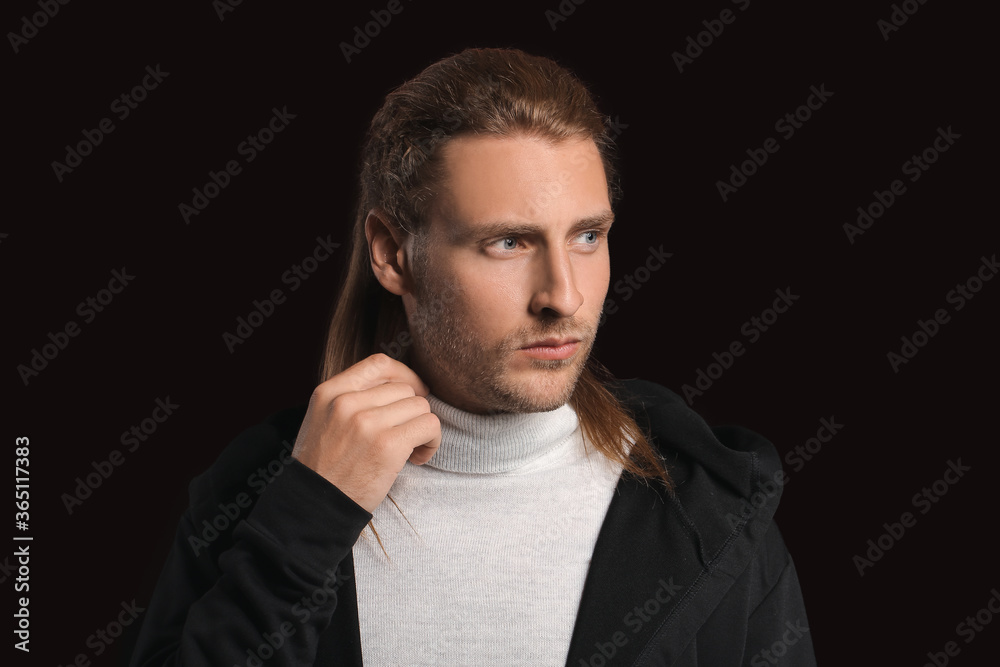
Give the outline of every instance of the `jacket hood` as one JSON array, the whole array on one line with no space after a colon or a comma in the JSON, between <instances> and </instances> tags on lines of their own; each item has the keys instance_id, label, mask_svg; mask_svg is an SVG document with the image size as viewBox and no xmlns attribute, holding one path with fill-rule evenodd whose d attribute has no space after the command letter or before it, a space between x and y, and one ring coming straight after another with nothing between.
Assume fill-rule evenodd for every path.
<instances>
[{"instance_id":1,"label":"jacket hood","mask_svg":"<svg viewBox=\"0 0 1000 667\"><path fill-rule=\"evenodd\" d=\"M734 426L711 427L673 391L651 382L631 378L609 387L632 412L638 422L651 437L651 443L661 456L674 483L674 491L669 500L689 526L703 564L708 567L719 558L737 536L757 541L770 525L779 502L785 478L776 448L767 439L746 428Z\"/></svg>"}]
</instances>

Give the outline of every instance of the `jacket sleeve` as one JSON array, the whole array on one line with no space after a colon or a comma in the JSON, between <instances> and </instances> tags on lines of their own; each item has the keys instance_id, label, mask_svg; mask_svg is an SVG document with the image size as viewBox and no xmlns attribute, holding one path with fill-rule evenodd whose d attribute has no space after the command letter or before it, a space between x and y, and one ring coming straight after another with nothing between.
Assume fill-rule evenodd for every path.
<instances>
[{"instance_id":1,"label":"jacket sleeve","mask_svg":"<svg viewBox=\"0 0 1000 667\"><path fill-rule=\"evenodd\" d=\"M313 664L320 636L329 624L337 603L336 593L342 581L339 568L372 515L329 482L297 460L290 460L285 470L262 491L246 519L238 522L225 549L200 550L213 518L225 516L225 507L214 507L215 515L203 506L189 508L181 520L174 543L155 590L132 657L132 666L226 667L236 665L299 666Z\"/></svg>"},{"instance_id":2,"label":"jacket sleeve","mask_svg":"<svg viewBox=\"0 0 1000 667\"><path fill-rule=\"evenodd\" d=\"M772 524L765 543L757 557L759 565L752 575L751 587L757 592L752 598L755 603L748 617L743 663L744 667L772 667L776 664L791 667L815 667L816 663L810 630L802 593L794 564L776 524Z\"/></svg>"}]
</instances>

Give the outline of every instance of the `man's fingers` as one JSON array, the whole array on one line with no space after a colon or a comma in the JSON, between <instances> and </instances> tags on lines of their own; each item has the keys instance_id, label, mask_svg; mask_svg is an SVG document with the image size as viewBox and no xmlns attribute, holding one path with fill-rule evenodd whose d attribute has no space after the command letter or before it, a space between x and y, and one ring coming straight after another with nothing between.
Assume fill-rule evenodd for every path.
<instances>
[{"instance_id":1,"label":"man's fingers","mask_svg":"<svg viewBox=\"0 0 1000 667\"><path fill-rule=\"evenodd\" d=\"M381 353L370 356L348 369L345 373L356 386L353 390L362 391L386 382L403 382L409 384L413 387L416 394L426 396L429 392L429 388L416 374L413 370L401 362Z\"/></svg>"},{"instance_id":2,"label":"man's fingers","mask_svg":"<svg viewBox=\"0 0 1000 667\"><path fill-rule=\"evenodd\" d=\"M441 438L440 422L438 417L429 411L429 405L425 398L418 396L410 396L391 404L363 411L361 418L366 421L365 427L373 432L383 433L383 445L395 450L402 461L404 456L412 462L416 451L416 459L423 463L430 459L440 446Z\"/></svg>"},{"instance_id":3,"label":"man's fingers","mask_svg":"<svg viewBox=\"0 0 1000 667\"><path fill-rule=\"evenodd\" d=\"M389 404L368 408L361 413L368 422L369 427L376 431L396 430L396 435L402 434L404 437L410 434L408 423L424 415L431 415L429 405L424 397L412 395L400 399Z\"/></svg>"},{"instance_id":4,"label":"man's fingers","mask_svg":"<svg viewBox=\"0 0 1000 667\"><path fill-rule=\"evenodd\" d=\"M409 383L397 382L387 382L362 391L354 391L343 393L335 397L329 406L331 415L335 417L347 418L357 413L395 404L396 402L415 396L413 387ZM396 424L388 424L387 427Z\"/></svg>"},{"instance_id":5,"label":"man's fingers","mask_svg":"<svg viewBox=\"0 0 1000 667\"><path fill-rule=\"evenodd\" d=\"M388 382L401 382L410 385L417 395L426 396L431 391L414 371L401 362L379 352L364 359L319 385L316 390L331 400L338 395L350 392L364 391Z\"/></svg>"},{"instance_id":6,"label":"man's fingers","mask_svg":"<svg viewBox=\"0 0 1000 667\"><path fill-rule=\"evenodd\" d=\"M414 448L408 460L417 465L422 465L430 460L438 449L441 443L440 419L432 413L426 413L402 426L410 428L414 441L423 441L424 443Z\"/></svg>"},{"instance_id":7,"label":"man's fingers","mask_svg":"<svg viewBox=\"0 0 1000 667\"><path fill-rule=\"evenodd\" d=\"M440 421L430 412L429 389L411 368L383 354L375 354L322 383L315 389L291 455L322 475L368 512L374 512L407 460L423 463L431 457L440 445Z\"/></svg>"}]
</instances>

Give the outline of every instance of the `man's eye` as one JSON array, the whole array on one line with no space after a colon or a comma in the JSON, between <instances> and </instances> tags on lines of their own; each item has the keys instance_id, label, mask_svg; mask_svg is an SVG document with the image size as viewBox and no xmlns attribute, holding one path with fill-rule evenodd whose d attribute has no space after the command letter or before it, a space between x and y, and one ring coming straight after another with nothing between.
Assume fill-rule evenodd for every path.
<instances>
[{"instance_id":1,"label":"man's eye","mask_svg":"<svg viewBox=\"0 0 1000 667\"><path fill-rule=\"evenodd\" d=\"M582 233L578 236L584 239L585 243L589 245L594 245L598 244L602 235L599 230L589 230Z\"/></svg>"},{"instance_id":2,"label":"man's eye","mask_svg":"<svg viewBox=\"0 0 1000 667\"><path fill-rule=\"evenodd\" d=\"M517 248L517 239L514 237L507 237L497 241L492 244L495 245L499 245L500 248L504 250L513 250Z\"/></svg>"}]
</instances>

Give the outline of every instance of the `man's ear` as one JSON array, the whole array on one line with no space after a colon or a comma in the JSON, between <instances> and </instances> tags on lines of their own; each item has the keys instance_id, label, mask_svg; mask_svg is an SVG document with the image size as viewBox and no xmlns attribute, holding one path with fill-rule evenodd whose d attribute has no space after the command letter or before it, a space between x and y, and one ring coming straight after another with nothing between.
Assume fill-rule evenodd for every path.
<instances>
[{"instance_id":1,"label":"man's ear","mask_svg":"<svg viewBox=\"0 0 1000 667\"><path fill-rule=\"evenodd\" d=\"M378 209L372 209L368 213L365 223L365 230L372 269L380 284L393 294L402 295L412 291L412 278L406 246L409 235L388 222L386 214Z\"/></svg>"}]
</instances>

